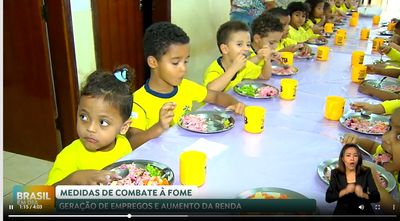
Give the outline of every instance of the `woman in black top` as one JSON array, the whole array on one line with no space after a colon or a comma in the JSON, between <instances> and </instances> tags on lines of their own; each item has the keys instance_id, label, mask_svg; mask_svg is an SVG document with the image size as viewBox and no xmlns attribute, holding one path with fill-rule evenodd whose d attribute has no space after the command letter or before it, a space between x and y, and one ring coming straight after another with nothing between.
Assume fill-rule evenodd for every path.
<instances>
[{"instance_id":1,"label":"woman in black top","mask_svg":"<svg viewBox=\"0 0 400 221\"><path fill-rule=\"evenodd\" d=\"M373 179L374 174L371 173L371 169L362 165L362 156L360 150L353 144L346 144L342 149L339 156L338 168L331 171L330 183L326 193L326 202L331 203L337 201L337 204L334 211L334 215L375 215L374 211L370 203L376 203L380 201L380 195Z\"/></svg>"}]
</instances>

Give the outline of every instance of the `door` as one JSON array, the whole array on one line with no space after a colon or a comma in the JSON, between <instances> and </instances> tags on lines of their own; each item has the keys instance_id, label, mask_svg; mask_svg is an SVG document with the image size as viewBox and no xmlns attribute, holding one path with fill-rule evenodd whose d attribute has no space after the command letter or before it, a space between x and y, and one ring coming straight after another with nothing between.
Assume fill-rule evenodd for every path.
<instances>
[{"instance_id":1,"label":"door","mask_svg":"<svg viewBox=\"0 0 400 221\"><path fill-rule=\"evenodd\" d=\"M158 21L170 21L170 0L148 0L92 0L93 25L94 31L94 37L97 67L103 69L111 71L114 66L121 64L127 64L135 69L135 78L133 88L136 90L142 86L147 78L146 74L146 65L144 57L144 53L142 44L144 32L144 29L156 19ZM156 12L154 15L151 11Z\"/></svg>"},{"instance_id":2,"label":"door","mask_svg":"<svg viewBox=\"0 0 400 221\"><path fill-rule=\"evenodd\" d=\"M38 158L53 161L64 145L61 139L60 131L66 134L64 142L69 143L76 138L76 130L72 125L76 122L63 122L76 119L77 93L77 85L74 55L66 52L68 34L72 31L65 28L64 13L58 13L51 10L41 9L43 0L4 0L3 4L4 10L4 29L3 36L4 58L3 83L4 91L4 150ZM57 27L49 29L46 33L46 24L42 17L41 11L46 15L48 10L50 18L57 23ZM53 50L57 50L64 55L55 58L50 52L47 34L53 39L57 39L60 44L55 41L50 41ZM52 2L52 8L62 10L68 1L58 0ZM54 90L64 90L68 97L57 95ZM72 106L63 110L57 109L57 103L66 106ZM57 130L56 120L58 116L59 126L60 130ZM51 60L56 64L52 66ZM74 109L73 114L69 109ZM52 72L57 73L53 77Z\"/></svg>"}]
</instances>

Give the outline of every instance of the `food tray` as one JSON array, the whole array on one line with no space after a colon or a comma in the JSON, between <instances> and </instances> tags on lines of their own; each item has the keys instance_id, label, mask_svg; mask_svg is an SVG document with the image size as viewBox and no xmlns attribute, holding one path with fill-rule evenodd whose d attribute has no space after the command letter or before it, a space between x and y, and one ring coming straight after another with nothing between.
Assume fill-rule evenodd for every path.
<instances>
[{"instance_id":1,"label":"food tray","mask_svg":"<svg viewBox=\"0 0 400 221\"><path fill-rule=\"evenodd\" d=\"M255 82L241 82L234 87L234 91L238 94L242 96L258 99L269 99L274 98L278 96L279 96L279 89L276 87L275 86L263 83ZM261 97L254 96L248 95L244 93L241 93L239 89L244 86L247 85L251 85L254 89L258 89L262 87L268 86L273 88L276 89L277 93L275 96Z\"/></svg>"},{"instance_id":2,"label":"food tray","mask_svg":"<svg viewBox=\"0 0 400 221\"><path fill-rule=\"evenodd\" d=\"M297 68L292 66L292 67L294 70L294 72L289 74L278 74L273 72L275 71L272 71L273 76L274 75L283 76L293 75L297 73L298 71L298 69ZM274 69L281 66L282 65L272 65L271 68Z\"/></svg>"},{"instance_id":3,"label":"food tray","mask_svg":"<svg viewBox=\"0 0 400 221\"><path fill-rule=\"evenodd\" d=\"M182 120L183 116L178 120L178 125L182 128L189 131L199 133L207 134L211 134L223 132L227 131L233 128L235 124L235 121L233 117L225 113L216 111L208 111L205 110L201 111L195 111L188 114L189 115L197 115L207 119L205 123L209 125L209 128L213 128L211 130L207 131L201 131L189 129L183 126L182 124ZM226 120L226 124L222 121Z\"/></svg>"},{"instance_id":4,"label":"food tray","mask_svg":"<svg viewBox=\"0 0 400 221\"><path fill-rule=\"evenodd\" d=\"M380 34L379 35L389 36L393 36L393 31L382 31L378 33Z\"/></svg>"},{"instance_id":5,"label":"food tray","mask_svg":"<svg viewBox=\"0 0 400 221\"><path fill-rule=\"evenodd\" d=\"M336 26L343 26L347 23L343 22L337 22L333 24Z\"/></svg>"},{"instance_id":6,"label":"food tray","mask_svg":"<svg viewBox=\"0 0 400 221\"><path fill-rule=\"evenodd\" d=\"M311 52L310 54L306 55L298 56L302 53L299 51L298 51L294 53L294 58L297 59L313 59L315 57L315 53Z\"/></svg>"},{"instance_id":7,"label":"food tray","mask_svg":"<svg viewBox=\"0 0 400 221\"><path fill-rule=\"evenodd\" d=\"M316 40L315 42L313 41L306 40L308 41L306 42L307 44L318 45L325 45L329 42L325 42L321 40L317 39Z\"/></svg>"},{"instance_id":8,"label":"food tray","mask_svg":"<svg viewBox=\"0 0 400 221\"><path fill-rule=\"evenodd\" d=\"M381 83L381 84L379 88L379 89L384 90L385 90L385 87L390 86L395 86L400 87L400 82L398 80L386 79ZM364 81L366 82L366 83L371 85L374 86L378 84L379 84L380 80L378 79L369 79ZM398 93L400 92L396 92L394 93ZM389 92L394 92L392 91L391 91Z\"/></svg>"},{"instance_id":9,"label":"food tray","mask_svg":"<svg viewBox=\"0 0 400 221\"><path fill-rule=\"evenodd\" d=\"M388 185L387 186L386 190L387 192L391 192L395 187L396 189L396 182L394 177L391 173L387 171L381 166L368 161L363 160L363 165L366 166L370 167L374 166L375 168L379 173L386 181ZM322 162L318 165L317 170L318 175L325 183L329 185L329 180L325 175L328 170L332 170L336 168L338 163L338 158L333 158Z\"/></svg>"},{"instance_id":10,"label":"food tray","mask_svg":"<svg viewBox=\"0 0 400 221\"><path fill-rule=\"evenodd\" d=\"M342 125L348 129L359 133L371 135L383 135L383 133L372 133L359 131L351 128L346 125L345 121L348 119L352 118L356 118L361 117L361 118L373 123L375 122L379 122L379 121L384 123L387 125L389 125L389 119L386 117L381 115L371 114L370 116L366 117L367 116L362 116L360 112L351 112L353 113L348 113L343 115L339 120Z\"/></svg>"}]
</instances>

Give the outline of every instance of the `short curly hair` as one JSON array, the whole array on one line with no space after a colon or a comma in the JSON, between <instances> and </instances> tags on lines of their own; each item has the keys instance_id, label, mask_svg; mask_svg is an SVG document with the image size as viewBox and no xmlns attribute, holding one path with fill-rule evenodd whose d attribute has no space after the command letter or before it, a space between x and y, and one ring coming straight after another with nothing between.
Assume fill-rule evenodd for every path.
<instances>
[{"instance_id":1,"label":"short curly hair","mask_svg":"<svg viewBox=\"0 0 400 221\"><path fill-rule=\"evenodd\" d=\"M182 28L181 28L176 25L169 22L159 22L153 24L146 29L144 36L143 43L145 59L147 60L148 57L151 56L155 57L157 60L160 60L162 56L166 54L170 45L177 44L189 44L190 40L189 36L184 32Z\"/></svg>"},{"instance_id":2,"label":"short curly hair","mask_svg":"<svg viewBox=\"0 0 400 221\"><path fill-rule=\"evenodd\" d=\"M259 34L262 37L267 37L269 33L274 32L283 32L284 30L283 24L281 23L279 18L272 13L270 12L264 12L259 16L255 19L253 20L252 25L252 31L253 35Z\"/></svg>"},{"instance_id":3,"label":"short curly hair","mask_svg":"<svg viewBox=\"0 0 400 221\"><path fill-rule=\"evenodd\" d=\"M220 47L222 44L227 44L232 34L242 31L247 32L251 31L250 30L247 24L239 20L234 20L223 23L221 26L220 26L217 32L217 37L216 35L217 41L217 45L219 49L219 50L222 54Z\"/></svg>"}]
</instances>

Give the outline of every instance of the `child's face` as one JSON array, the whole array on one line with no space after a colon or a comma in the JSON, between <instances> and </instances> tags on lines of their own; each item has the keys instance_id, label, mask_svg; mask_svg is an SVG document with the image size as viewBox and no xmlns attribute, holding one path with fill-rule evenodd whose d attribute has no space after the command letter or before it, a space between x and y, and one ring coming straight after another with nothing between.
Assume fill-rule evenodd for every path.
<instances>
[{"instance_id":1,"label":"child's face","mask_svg":"<svg viewBox=\"0 0 400 221\"><path fill-rule=\"evenodd\" d=\"M283 32L270 32L267 37L262 37L258 43L258 44L260 48L265 46L267 45L271 50L275 50L277 46L277 44L282 38Z\"/></svg>"},{"instance_id":2,"label":"child's face","mask_svg":"<svg viewBox=\"0 0 400 221\"><path fill-rule=\"evenodd\" d=\"M228 55L231 61L235 60L238 55L246 52L250 50L251 46L250 33L245 31L239 31L231 34L229 39L227 45L222 45L227 49L221 51L225 54Z\"/></svg>"},{"instance_id":3,"label":"child's face","mask_svg":"<svg viewBox=\"0 0 400 221\"><path fill-rule=\"evenodd\" d=\"M385 151L393 156L393 151L398 148L400 148L400 109L394 112L389 122L390 126L389 125L389 129L382 137L382 147Z\"/></svg>"},{"instance_id":4,"label":"child's face","mask_svg":"<svg viewBox=\"0 0 400 221\"><path fill-rule=\"evenodd\" d=\"M89 96L83 96L80 100L77 115L77 132L81 141L87 150L92 151L108 151L114 148L117 134L125 134L129 128L131 120L123 121L119 110L104 102L103 98L97 98Z\"/></svg>"},{"instance_id":5,"label":"child's face","mask_svg":"<svg viewBox=\"0 0 400 221\"><path fill-rule=\"evenodd\" d=\"M284 28L284 30L282 38L283 39L287 38L289 31L290 16L281 16L280 18L280 22L283 24Z\"/></svg>"},{"instance_id":6,"label":"child's face","mask_svg":"<svg viewBox=\"0 0 400 221\"><path fill-rule=\"evenodd\" d=\"M324 16L328 19L332 17L332 12L331 8L329 8L324 12Z\"/></svg>"},{"instance_id":7,"label":"child's face","mask_svg":"<svg viewBox=\"0 0 400 221\"><path fill-rule=\"evenodd\" d=\"M297 29L297 28L302 26L303 25L304 25L306 17L306 13L301 11L297 11L292 14L290 24L293 28Z\"/></svg>"},{"instance_id":8,"label":"child's face","mask_svg":"<svg viewBox=\"0 0 400 221\"><path fill-rule=\"evenodd\" d=\"M344 2L344 0L335 0L335 5L337 6L341 6Z\"/></svg>"},{"instance_id":9,"label":"child's face","mask_svg":"<svg viewBox=\"0 0 400 221\"><path fill-rule=\"evenodd\" d=\"M355 6L357 1L355 0L345 0L345 3L349 6Z\"/></svg>"},{"instance_id":10,"label":"child's face","mask_svg":"<svg viewBox=\"0 0 400 221\"><path fill-rule=\"evenodd\" d=\"M324 2L320 2L322 3L316 4L318 5L314 8L313 15L315 18L322 18L322 17L324 13L323 9L324 7Z\"/></svg>"},{"instance_id":11,"label":"child's face","mask_svg":"<svg viewBox=\"0 0 400 221\"><path fill-rule=\"evenodd\" d=\"M159 73L159 77L168 84L172 86L176 86L179 85L185 76L187 70L187 66L188 60L190 56L190 49L189 44L173 44L169 46L166 54L162 56L160 60L158 60L155 67Z\"/></svg>"}]
</instances>

